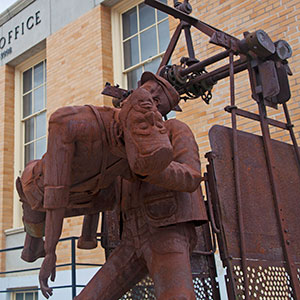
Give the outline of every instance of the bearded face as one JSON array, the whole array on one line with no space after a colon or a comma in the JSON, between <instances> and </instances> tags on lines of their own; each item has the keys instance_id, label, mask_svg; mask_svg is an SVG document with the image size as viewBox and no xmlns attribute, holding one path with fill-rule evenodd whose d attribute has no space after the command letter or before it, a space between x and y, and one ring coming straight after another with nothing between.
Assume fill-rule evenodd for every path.
<instances>
[{"instance_id":1,"label":"bearded face","mask_svg":"<svg viewBox=\"0 0 300 300\"><path fill-rule=\"evenodd\" d=\"M153 95L142 87L140 87L132 93L124 103L120 112L120 119L123 130L126 150L128 161L132 171L140 175L149 175L164 170L172 160L172 149L166 128L164 126L162 116L158 110Z\"/></svg>"}]
</instances>

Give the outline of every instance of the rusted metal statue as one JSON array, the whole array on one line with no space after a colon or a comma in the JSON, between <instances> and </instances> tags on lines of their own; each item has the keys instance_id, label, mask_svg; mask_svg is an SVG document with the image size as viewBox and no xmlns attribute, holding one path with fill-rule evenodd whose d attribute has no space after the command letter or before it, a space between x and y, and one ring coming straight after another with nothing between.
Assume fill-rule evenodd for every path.
<instances>
[{"instance_id":1,"label":"rusted metal statue","mask_svg":"<svg viewBox=\"0 0 300 300\"><path fill-rule=\"evenodd\" d=\"M118 175L128 178L132 177L131 173L153 180L158 173L164 172L173 159L173 147L169 138L168 131L162 119L162 114L165 114L178 104L179 98L177 93L167 81L146 72L143 77L144 81L140 88L132 92L122 104L122 109L89 106L61 108L51 116L49 124L48 147L47 152L41 160L34 161L28 164L21 178L17 180L17 187L24 209L23 217L26 233L25 247L22 254L22 258L27 261L33 261L39 257L45 256L40 272L40 285L45 298L52 294L47 282L49 277L54 281L56 256L55 251L58 240L61 234L63 217L94 213L114 208L114 181ZM200 175L196 168L195 173L197 184L200 180ZM41 239L45 230L45 246Z\"/></svg>"},{"instance_id":2,"label":"rusted metal statue","mask_svg":"<svg viewBox=\"0 0 300 300\"><path fill-rule=\"evenodd\" d=\"M190 262L190 254L196 244L195 224L200 225L207 220L202 194L199 186L201 178L198 148L191 130L183 123L174 119L164 122L173 150L173 159L169 166L162 171L151 175L135 175L128 180L123 179L121 185L121 211L124 222L124 229L121 240L121 244L115 249L104 265L83 290L75 299L117 300L131 288L149 273L154 282L155 294L157 300L176 299L196 299L193 285ZM159 77L147 72L141 77L141 84L150 88ZM158 103L161 103L159 94L157 95Z\"/></svg>"},{"instance_id":3,"label":"rusted metal statue","mask_svg":"<svg viewBox=\"0 0 300 300\"><path fill-rule=\"evenodd\" d=\"M174 8L156 0L145 0L145 3L180 20L161 62L157 75L146 73L142 76L140 87L129 96L126 90L107 85L103 93L114 97L113 104L121 105L121 109L84 107L65 108L60 110L52 117L49 128L49 149L43 159L29 164L17 185L24 209L24 221L27 234L22 258L31 261L46 254L40 274L40 281L43 294L48 298L52 293L47 281L55 276L55 247L60 235L63 216L85 215L79 248L94 248L99 212L110 209L117 203L116 195L121 194L121 209L124 222L124 228L121 244L76 299L117 299L149 272L155 282L155 292L158 299L195 299L189 265L189 253L194 245L196 225L207 221L201 192L197 189L201 179L205 179L210 224L204 234L213 239L217 233L222 261L227 268L226 282L229 299L254 299L279 295L280 299L300 299L299 269L300 261L299 248L300 232L296 217L291 214L299 211L300 153L287 107L287 103L291 97L288 78L292 73L288 64L292 49L286 41L280 40L273 42L266 32L259 30L255 32L244 32L244 37L240 40L191 16L192 8L188 0L174 2ZM230 77L230 105L224 109L231 114L232 128L215 127L209 132L213 152L206 155L209 161L205 178L201 177L197 147L193 135L186 125L175 120L163 122L157 110L164 116L172 108L178 110L179 94L184 101L201 98L209 105L213 87L218 81ZM235 97L235 74L248 70L252 97L257 102L259 114L237 108ZM209 42L226 49L218 54L200 61L196 58L190 30L192 26L211 38ZM262 136L237 131L237 115L260 122ZM181 57L180 64L168 65L182 30L185 34L189 57ZM270 134L270 125L289 131L293 145L272 141ZM282 284L283 289L271 292L268 284L263 285L261 278L254 279L254 272L270 274L273 287ZM268 117L266 107L276 108L283 106L286 123ZM229 63L208 72L204 69L227 58ZM212 259L215 247L200 253ZM45 217L45 253L42 238ZM264 210L268 211L271 217L266 218ZM271 231L271 236L266 236L265 230ZM215 292L212 299L219 299ZM248 187L252 187L251 192L246 192ZM50 229L50 223L57 225Z\"/></svg>"}]
</instances>

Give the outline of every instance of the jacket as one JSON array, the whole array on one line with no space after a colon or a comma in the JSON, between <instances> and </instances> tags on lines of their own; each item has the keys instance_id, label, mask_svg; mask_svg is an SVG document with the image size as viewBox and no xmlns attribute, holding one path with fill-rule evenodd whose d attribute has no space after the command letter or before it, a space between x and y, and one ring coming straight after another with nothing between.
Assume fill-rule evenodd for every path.
<instances>
[{"instance_id":1,"label":"jacket","mask_svg":"<svg viewBox=\"0 0 300 300\"><path fill-rule=\"evenodd\" d=\"M207 216L200 185L201 179L201 171L198 147L192 132L187 125L177 119L172 119L165 122L173 149L173 160L165 170L157 174L148 176L137 176L139 179L134 182L123 181L122 192L122 209L126 211L135 208L143 209L142 210L147 222L152 226L157 227L170 225L185 222L194 222L197 224L201 224L207 221Z\"/></svg>"}]
</instances>

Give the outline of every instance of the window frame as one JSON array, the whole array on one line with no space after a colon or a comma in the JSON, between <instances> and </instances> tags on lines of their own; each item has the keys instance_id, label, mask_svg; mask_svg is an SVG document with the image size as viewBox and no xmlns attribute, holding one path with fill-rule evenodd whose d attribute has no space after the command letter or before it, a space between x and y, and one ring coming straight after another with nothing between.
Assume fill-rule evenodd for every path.
<instances>
[{"instance_id":1,"label":"window frame","mask_svg":"<svg viewBox=\"0 0 300 300\"><path fill-rule=\"evenodd\" d=\"M37 287L32 287L32 290L28 290L24 291L25 290L20 289L20 291L17 290L11 293L11 295L10 299L12 300L16 300L17 296L17 294L23 294L23 300L25 300L25 295L31 293L33 294L33 300L38 300L39 298L38 294Z\"/></svg>"},{"instance_id":2,"label":"window frame","mask_svg":"<svg viewBox=\"0 0 300 300\"><path fill-rule=\"evenodd\" d=\"M32 87L28 91L24 92L22 84L24 81L22 78L21 83L21 92L22 96L21 103L21 115L23 146L22 148L23 152L23 167L25 167L26 161L26 153L24 156L24 152L27 145L33 144L33 150L34 159L36 159L37 150L36 147L36 142L46 138L46 132L47 122L45 122L45 134L37 138L37 125L36 123L38 115L45 114L45 118L46 120L46 115L47 95L46 90L47 86L46 77L46 66L46 61L45 59L35 64L20 73L23 74L29 70L33 70L31 75L32 79ZM38 87L34 86L34 68L41 63L43 63L43 79L42 83L37 86ZM43 108L34 113L35 99L35 91L43 87ZM32 112L24 117L24 96L32 93ZM33 138L26 142L25 138L26 136L26 121L33 120ZM46 139L45 141L45 147L46 145Z\"/></svg>"},{"instance_id":3,"label":"window frame","mask_svg":"<svg viewBox=\"0 0 300 300\"><path fill-rule=\"evenodd\" d=\"M14 177L16 178L21 175L24 169L25 153L24 155L25 135L25 126L23 123L23 99L22 101L23 93L23 82L22 78L23 72L33 67L41 62L46 60L46 49L45 49L30 58L17 66L16 65L15 72L15 140L14 151L15 155L14 170ZM22 218L22 210L18 195L16 189L14 189L13 221L13 228L18 228L23 227ZM45 104L45 108L38 113L47 112L47 104ZM46 122L46 137L47 135L47 120ZM45 82L46 88L47 90L47 82ZM47 98L47 94L43 97Z\"/></svg>"},{"instance_id":4,"label":"window frame","mask_svg":"<svg viewBox=\"0 0 300 300\"><path fill-rule=\"evenodd\" d=\"M144 2L141 0L126 0L119 3L113 7L111 12L112 34L113 58L114 82L118 84L122 87L126 89L128 88L127 84L127 80L126 73L127 73L146 64L151 62L156 59L163 56L165 52L164 51L153 56L126 69L124 63L124 53L123 42L127 39L123 39L122 20L122 14L136 6ZM155 23L142 30L138 30L137 35L153 26L157 27L156 23L157 24L164 22L168 17L158 21L156 16L155 19ZM139 44L139 55L141 55L140 42ZM156 36L158 39L157 31L156 29ZM159 48L159 40L158 42L158 50Z\"/></svg>"}]
</instances>

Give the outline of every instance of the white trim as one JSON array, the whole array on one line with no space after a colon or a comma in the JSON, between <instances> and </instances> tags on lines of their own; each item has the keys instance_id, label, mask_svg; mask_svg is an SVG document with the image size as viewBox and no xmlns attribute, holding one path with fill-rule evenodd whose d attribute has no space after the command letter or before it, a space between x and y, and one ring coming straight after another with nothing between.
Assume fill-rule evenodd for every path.
<instances>
[{"instance_id":1,"label":"white trim","mask_svg":"<svg viewBox=\"0 0 300 300\"><path fill-rule=\"evenodd\" d=\"M16 234L23 233L24 231L24 227L15 227L17 228L8 229L4 231L5 235L8 236Z\"/></svg>"},{"instance_id":2,"label":"white trim","mask_svg":"<svg viewBox=\"0 0 300 300\"><path fill-rule=\"evenodd\" d=\"M18 70L21 72L22 72L28 69L34 65L37 64L42 61L46 59L46 49L43 50L30 58L19 65L15 68Z\"/></svg>"},{"instance_id":3,"label":"white trim","mask_svg":"<svg viewBox=\"0 0 300 300\"><path fill-rule=\"evenodd\" d=\"M22 116L22 106L21 108L22 100L22 72L36 64L46 59L46 51L45 49L40 52L24 62L19 65L15 68L15 116L15 127L14 158L14 179L21 175L22 170L23 172L24 160L23 154L24 136L21 122ZM23 226L22 221L22 210L20 201L16 189L14 189L14 194L13 217L13 229Z\"/></svg>"},{"instance_id":4,"label":"white trim","mask_svg":"<svg viewBox=\"0 0 300 300\"><path fill-rule=\"evenodd\" d=\"M123 59L122 58L122 49L120 46L120 41L119 41L121 34L121 28L120 15L118 11L113 9L111 12L112 35L112 39L113 59L113 65L114 83L120 84L119 85L125 89L126 85L124 85L124 79L120 70L120 69L124 68L119 66L122 66Z\"/></svg>"},{"instance_id":5,"label":"white trim","mask_svg":"<svg viewBox=\"0 0 300 300\"><path fill-rule=\"evenodd\" d=\"M21 112L21 102L20 104L21 96L21 73L16 67L15 72L15 118L14 116L15 124L15 132L14 139L15 137L14 148L14 179L21 175L22 157L22 153L21 149L22 141L20 142L22 135L21 136L22 129L20 120ZM21 226L21 205L19 201L19 197L15 187L14 191L13 208L13 228L17 228Z\"/></svg>"}]
</instances>

